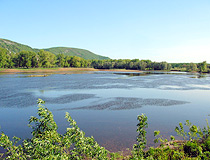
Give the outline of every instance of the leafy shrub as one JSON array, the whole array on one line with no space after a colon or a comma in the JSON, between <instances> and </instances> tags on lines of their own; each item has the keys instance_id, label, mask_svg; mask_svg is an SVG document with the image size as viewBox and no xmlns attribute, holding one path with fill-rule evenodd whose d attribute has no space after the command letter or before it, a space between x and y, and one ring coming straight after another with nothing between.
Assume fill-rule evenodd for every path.
<instances>
[{"instance_id":1,"label":"leafy shrub","mask_svg":"<svg viewBox=\"0 0 210 160\"><path fill-rule=\"evenodd\" d=\"M183 145L185 146L183 146L185 154L186 154L191 157L197 157L201 155L202 155L202 147L200 146L199 145L196 141L189 141L185 144Z\"/></svg>"},{"instance_id":2,"label":"leafy shrub","mask_svg":"<svg viewBox=\"0 0 210 160\"><path fill-rule=\"evenodd\" d=\"M70 124L70 128L67 128L66 134L62 135L57 132L57 126L53 118L53 115L48 109L41 105L45 102L40 99L38 101L38 112L39 118L35 117L31 117L29 121L30 125L33 131L32 132L33 137L31 139L27 139L22 142L22 146L15 146L20 139L21 138L14 137L14 142L9 140L9 137L2 132L0 138L0 146L7 150L5 159L65 159L82 159L86 158L93 159L93 158L98 159L108 159L109 150L108 151L102 147L95 141L93 137L85 137L85 133L77 126L76 122L72 119L67 112L65 117ZM31 125L32 123L35 125Z\"/></svg>"},{"instance_id":3,"label":"leafy shrub","mask_svg":"<svg viewBox=\"0 0 210 160\"><path fill-rule=\"evenodd\" d=\"M143 149L146 147L147 140L146 139L146 133L145 128L149 127L148 126L147 119L146 115L142 114L143 115L139 115L137 118L137 119L139 122L137 125L137 130L136 130L138 134L137 139L138 144L134 144L133 147L133 154L134 158L142 158L144 155Z\"/></svg>"},{"instance_id":4,"label":"leafy shrub","mask_svg":"<svg viewBox=\"0 0 210 160\"><path fill-rule=\"evenodd\" d=\"M206 138L208 139L205 139L202 145L202 146L205 152L206 151L210 151L210 137Z\"/></svg>"}]
</instances>

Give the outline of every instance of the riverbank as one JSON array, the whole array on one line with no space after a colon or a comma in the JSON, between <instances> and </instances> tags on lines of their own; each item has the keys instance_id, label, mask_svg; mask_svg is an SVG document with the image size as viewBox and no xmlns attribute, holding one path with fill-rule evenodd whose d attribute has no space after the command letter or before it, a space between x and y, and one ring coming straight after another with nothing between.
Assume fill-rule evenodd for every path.
<instances>
[{"instance_id":1,"label":"riverbank","mask_svg":"<svg viewBox=\"0 0 210 160\"><path fill-rule=\"evenodd\" d=\"M66 72L73 71L71 72L82 71L103 71L120 72L143 72L138 70L134 70L118 69L102 69L86 68L33 68L31 69L2 69L1 68L0 73L12 73L10 74L15 73L49 73L62 72Z\"/></svg>"}]
</instances>

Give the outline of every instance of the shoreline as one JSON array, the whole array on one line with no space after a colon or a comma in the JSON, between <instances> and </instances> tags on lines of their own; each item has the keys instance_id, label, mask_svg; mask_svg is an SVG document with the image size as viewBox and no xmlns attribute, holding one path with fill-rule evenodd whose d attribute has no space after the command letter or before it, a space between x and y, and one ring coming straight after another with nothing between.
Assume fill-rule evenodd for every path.
<instances>
[{"instance_id":1,"label":"shoreline","mask_svg":"<svg viewBox=\"0 0 210 160\"><path fill-rule=\"evenodd\" d=\"M0 73L9 73L7 74L12 73L10 74L15 73L48 73L65 72L71 71L74 72L78 72L95 71L102 71L117 72L117 71L120 72L143 72L139 70L134 70L118 69L102 69L86 68L37 68L25 69L21 69L17 68L19 69L2 69L1 68Z\"/></svg>"}]
</instances>

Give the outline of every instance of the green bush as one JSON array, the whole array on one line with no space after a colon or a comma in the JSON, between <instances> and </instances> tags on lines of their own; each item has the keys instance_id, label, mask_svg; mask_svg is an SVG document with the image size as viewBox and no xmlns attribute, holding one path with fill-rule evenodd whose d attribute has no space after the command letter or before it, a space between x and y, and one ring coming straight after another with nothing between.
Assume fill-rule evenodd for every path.
<instances>
[{"instance_id":1,"label":"green bush","mask_svg":"<svg viewBox=\"0 0 210 160\"><path fill-rule=\"evenodd\" d=\"M203 150L201 146L195 141L189 141L185 144L183 145L185 146L183 146L185 154L186 154L190 157L197 157L201 155L202 155L202 150Z\"/></svg>"},{"instance_id":2,"label":"green bush","mask_svg":"<svg viewBox=\"0 0 210 160\"><path fill-rule=\"evenodd\" d=\"M31 139L27 139L22 142L22 145L16 146L15 145L21 138L13 137L14 141L11 141L8 136L6 136L2 131L0 139L0 146L6 149L8 151L5 153L6 159L86 159L84 158L93 159L108 159L109 150L108 151L102 147L95 141L93 137L85 137L85 133L77 126L76 122L72 119L67 112L65 117L70 124L70 128L67 128L66 134L62 135L57 132L57 126L53 119L53 115L48 109L41 105L41 104L45 102L40 99L38 101L38 112L39 118L35 117L31 117L29 121L31 127L33 131L32 132L33 137Z\"/></svg>"},{"instance_id":3,"label":"green bush","mask_svg":"<svg viewBox=\"0 0 210 160\"><path fill-rule=\"evenodd\" d=\"M205 152L206 151L210 151L210 137L208 137L204 142L202 146Z\"/></svg>"}]
</instances>

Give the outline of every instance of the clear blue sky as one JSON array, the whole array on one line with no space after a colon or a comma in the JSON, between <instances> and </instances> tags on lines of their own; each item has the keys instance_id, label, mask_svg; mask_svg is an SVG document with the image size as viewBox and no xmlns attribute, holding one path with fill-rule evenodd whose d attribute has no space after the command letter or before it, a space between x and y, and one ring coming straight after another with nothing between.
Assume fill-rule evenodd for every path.
<instances>
[{"instance_id":1,"label":"clear blue sky","mask_svg":"<svg viewBox=\"0 0 210 160\"><path fill-rule=\"evenodd\" d=\"M210 0L0 0L0 38L4 38L28 45L34 48L44 48L60 46L81 48L89 50L97 54L103 55L115 59L149 59L153 61L182 62L200 62L206 60L210 63Z\"/></svg>"}]
</instances>

